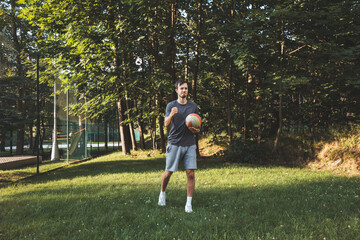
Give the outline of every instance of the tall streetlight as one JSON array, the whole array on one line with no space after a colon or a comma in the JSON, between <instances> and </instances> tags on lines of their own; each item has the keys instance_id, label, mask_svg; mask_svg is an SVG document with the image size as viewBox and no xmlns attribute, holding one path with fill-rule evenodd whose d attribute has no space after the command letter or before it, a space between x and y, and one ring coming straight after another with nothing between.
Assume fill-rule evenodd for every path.
<instances>
[{"instance_id":1,"label":"tall streetlight","mask_svg":"<svg viewBox=\"0 0 360 240\"><path fill-rule=\"evenodd\" d=\"M67 164L69 164L69 85L67 82L66 98L66 128L67 144Z\"/></svg>"},{"instance_id":2,"label":"tall streetlight","mask_svg":"<svg viewBox=\"0 0 360 240\"><path fill-rule=\"evenodd\" d=\"M36 140L37 158L37 174L39 174L39 168L40 158L39 154L40 142L40 107L39 90L40 92L39 85L39 53L38 53L36 58L37 62L37 103L36 107L37 115L37 127Z\"/></svg>"},{"instance_id":3,"label":"tall streetlight","mask_svg":"<svg viewBox=\"0 0 360 240\"><path fill-rule=\"evenodd\" d=\"M57 130L56 113L56 82L54 82L54 124L53 128L52 143L51 160L51 161L55 161L60 159L59 154L60 156L57 141Z\"/></svg>"}]
</instances>

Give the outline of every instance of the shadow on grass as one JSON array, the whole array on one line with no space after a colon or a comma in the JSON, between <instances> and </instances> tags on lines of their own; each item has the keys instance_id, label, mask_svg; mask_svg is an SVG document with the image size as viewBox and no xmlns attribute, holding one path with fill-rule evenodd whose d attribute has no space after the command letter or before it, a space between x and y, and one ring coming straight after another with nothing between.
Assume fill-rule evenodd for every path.
<instances>
[{"instance_id":1,"label":"shadow on grass","mask_svg":"<svg viewBox=\"0 0 360 240\"><path fill-rule=\"evenodd\" d=\"M7 196L0 204L1 209L8 209L8 211L0 211L0 217L7 220L1 222L0 226L4 239L14 239L28 237L46 239L56 234L60 238L82 239L86 238L99 239L145 239L145 233L147 239L172 238L191 239L258 239L270 239L274 238L287 239L357 239L360 234L359 216L360 212L360 200L357 196L360 190L360 179L335 176L328 176L317 180L305 179L294 184L287 183L250 187L241 186L231 188L214 184L213 186L198 185L193 201L194 213L189 215L184 213L184 187L174 183L169 189L167 195L167 207L157 207L158 185L150 181L139 184L135 182L129 184L97 182L82 186L62 186L25 190ZM113 173L126 172L159 171L158 166L162 166L163 159L156 159L149 169L148 161L135 160L106 163L102 162L78 166L74 168L48 178L53 180L67 178L76 172L84 176L89 176L102 172ZM267 183L267 179L263 179L263 183Z\"/></svg>"},{"instance_id":2,"label":"shadow on grass","mask_svg":"<svg viewBox=\"0 0 360 240\"><path fill-rule=\"evenodd\" d=\"M80 177L86 177L93 176L110 174L133 173L144 173L159 172L159 179L162 173L165 169L165 157L160 158L156 158L143 160L126 159L105 161L97 160L93 161L91 160L74 166L74 165L60 169L54 172L44 174L30 179L31 183L52 181L63 179L72 179ZM201 171L211 169L220 169L226 167L233 167L243 166L249 168L264 168L268 169L277 168L278 166L267 164L255 164L233 163L226 163L216 160L208 158L201 158L198 162L198 169L195 171ZM179 163L179 172L184 172L183 164ZM282 166L286 168L295 168L288 166ZM29 182L27 179L23 182Z\"/></svg>"}]
</instances>

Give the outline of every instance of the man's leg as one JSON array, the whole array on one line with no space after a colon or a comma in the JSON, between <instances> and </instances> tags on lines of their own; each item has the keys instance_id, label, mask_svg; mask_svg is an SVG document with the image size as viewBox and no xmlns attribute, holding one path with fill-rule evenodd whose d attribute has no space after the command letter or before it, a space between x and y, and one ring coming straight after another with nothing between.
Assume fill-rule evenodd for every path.
<instances>
[{"instance_id":1,"label":"man's leg","mask_svg":"<svg viewBox=\"0 0 360 240\"><path fill-rule=\"evenodd\" d=\"M161 183L161 191L164 192L165 192L167 186L171 176L173 172L167 171L165 169L165 171L162 176Z\"/></svg>"},{"instance_id":2,"label":"man's leg","mask_svg":"<svg viewBox=\"0 0 360 240\"><path fill-rule=\"evenodd\" d=\"M165 206L166 204L166 200L165 191L171 176L173 172L167 171L165 171L162 176L161 183L161 191L159 197L158 205L161 206Z\"/></svg>"},{"instance_id":3,"label":"man's leg","mask_svg":"<svg viewBox=\"0 0 360 240\"><path fill-rule=\"evenodd\" d=\"M191 203L194 190L195 186L195 171L192 169L186 169L187 179L187 201L185 207L185 212L191 213L192 211L192 205Z\"/></svg>"},{"instance_id":4,"label":"man's leg","mask_svg":"<svg viewBox=\"0 0 360 240\"><path fill-rule=\"evenodd\" d=\"M187 179L187 195L188 197L192 197L193 195L194 190L195 186L195 170L191 169L186 169Z\"/></svg>"}]
</instances>

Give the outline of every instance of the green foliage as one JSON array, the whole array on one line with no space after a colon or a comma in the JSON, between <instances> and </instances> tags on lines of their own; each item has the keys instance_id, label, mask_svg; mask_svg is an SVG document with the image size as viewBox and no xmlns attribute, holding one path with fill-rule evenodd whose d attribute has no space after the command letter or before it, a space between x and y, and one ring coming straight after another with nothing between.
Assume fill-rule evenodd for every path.
<instances>
[{"instance_id":1,"label":"green foliage","mask_svg":"<svg viewBox=\"0 0 360 240\"><path fill-rule=\"evenodd\" d=\"M20 13L22 6L16 1L10 1L6 0L0 2L0 135L1 151L4 151L4 144L9 131L17 132L17 153L22 155L24 143L25 135L28 129L32 129L35 122L36 90L35 78L28 78L26 74L32 70L29 67L25 62L30 61L35 61L34 27L33 29L26 20L19 18Z\"/></svg>"},{"instance_id":2,"label":"green foliage","mask_svg":"<svg viewBox=\"0 0 360 240\"><path fill-rule=\"evenodd\" d=\"M30 62L28 66L34 66L35 58L26 54L38 48L42 59L42 80L50 83L59 80L65 86L76 89L77 98L85 99L72 107L73 114L87 113L90 118L105 118L112 115L117 101L127 98L130 103L125 123L141 119L149 128L154 118L164 113L165 103L173 99L173 82L178 79L186 79L197 88L191 90L191 97L197 102L204 120L203 131L217 134L229 129L247 138L254 139L274 138L281 123L285 134L293 129L312 132L335 125L343 125L357 120L360 113L358 106L359 77L360 71L356 66L359 59L359 3L355 1L335 1L327 2L323 0L309 1L247 1L243 2L229 1L205 1L195 0L179 2L90 0L85 2L71 1L44 1L22 0L19 4L17 16L25 37L21 40L21 55ZM11 34L9 23L10 15L8 0L1 7L1 41L9 42ZM1 45L2 57L10 67L16 62L9 56L17 51L13 40L11 45ZM26 68L27 76L35 76L31 69Z\"/></svg>"},{"instance_id":3,"label":"green foliage","mask_svg":"<svg viewBox=\"0 0 360 240\"><path fill-rule=\"evenodd\" d=\"M358 124L350 124L341 128L333 128L327 129L314 133L294 133L285 135L280 138L279 145L276 151L273 151L273 141L270 139L264 139L260 142L256 141L248 140L244 142L242 139L235 139L221 157L222 160L233 162L241 162L263 164L282 164L290 166L300 166L313 165L326 170L329 166L329 170L347 174L359 174L359 166L358 162L360 158L360 151L359 147L360 137L360 129Z\"/></svg>"},{"instance_id":4,"label":"green foliage","mask_svg":"<svg viewBox=\"0 0 360 240\"><path fill-rule=\"evenodd\" d=\"M265 142L250 141L250 140L244 142L243 140L238 138L233 141L229 147L227 151L224 152L224 160L227 161L234 162L249 163L253 163L266 162L270 158L271 154L271 146L269 143Z\"/></svg>"}]
</instances>

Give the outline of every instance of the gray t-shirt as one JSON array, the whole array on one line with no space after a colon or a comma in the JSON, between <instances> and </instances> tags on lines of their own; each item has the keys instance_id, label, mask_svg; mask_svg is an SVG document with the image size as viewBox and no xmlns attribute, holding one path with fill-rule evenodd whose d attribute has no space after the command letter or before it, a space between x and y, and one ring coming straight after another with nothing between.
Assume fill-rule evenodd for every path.
<instances>
[{"instance_id":1,"label":"gray t-shirt","mask_svg":"<svg viewBox=\"0 0 360 240\"><path fill-rule=\"evenodd\" d=\"M168 143L179 146L190 146L195 144L195 135L189 130L185 124L185 119L189 114L193 113L200 114L197 106L193 101L188 100L186 104L181 104L176 100L168 103L166 108L165 117L169 116L173 107L178 107L178 113L174 116L170 125L170 129L168 137Z\"/></svg>"}]
</instances>

